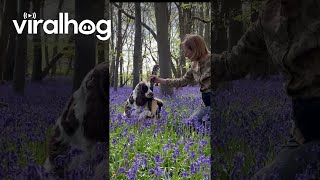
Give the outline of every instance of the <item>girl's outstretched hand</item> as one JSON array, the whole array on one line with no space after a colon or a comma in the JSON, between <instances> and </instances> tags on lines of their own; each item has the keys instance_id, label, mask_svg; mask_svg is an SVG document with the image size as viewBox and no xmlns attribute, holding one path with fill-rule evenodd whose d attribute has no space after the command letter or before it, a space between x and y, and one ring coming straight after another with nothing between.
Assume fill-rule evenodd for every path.
<instances>
[{"instance_id":1,"label":"girl's outstretched hand","mask_svg":"<svg viewBox=\"0 0 320 180\"><path fill-rule=\"evenodd\" d=\"M153 78L154 82L154 83L158 83L162 84L165 83L166 80L162 78L157 77L159 76L154 75L150 75L150 80L152 80Z\"/></svg>"}]
</instances>

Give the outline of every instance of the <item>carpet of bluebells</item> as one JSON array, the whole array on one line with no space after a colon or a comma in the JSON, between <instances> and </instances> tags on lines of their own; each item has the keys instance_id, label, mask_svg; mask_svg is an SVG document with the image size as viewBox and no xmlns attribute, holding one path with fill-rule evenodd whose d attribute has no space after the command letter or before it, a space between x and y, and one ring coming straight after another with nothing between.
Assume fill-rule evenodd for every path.
<instances>
[{"instance_id":1,"label":"carpet of bluebells","mask_svg":"<svg viewBox=\"0 0 320 180\"><path fill-rule=\"evenodd\" d=\"M111 179L186 179L210 179L210 149L209 122L204 126L188 117L201 105L201 95L198 87L186 87L182 89L176 90L173 96L165 96L160 94L158 86L154 88L155 97L162 99L164 102L164 106L161 110L161 119L145 119L137 122L137 117L133 116L128 118L122 115L124 102L130 95L132 89L127 86L116 91L110 90L110 169ZM209 120L209 110L207 114L202 120Z\"/></svg>"},{"instance_id":2,"label":"carpet of bluebells","mask_svg":"<svg viewBox=\"0 0 320 180\"><path fill-rule=\"evenodd\" d=\"M281 76L272 76L264 79L254 80L245 79L234 81L226 85L222 85L217 91L214 100L215 104L214 109L213 131L214 135L213 142L213 170L212 177L219 177L223 179L248 179L252 177L254 173L271 162L277 154L283 147L290 137L290 132L292 125L291 106L292 104L290 99L286 94L284 80ZM305 172L296 175L296 179L319 179L320 175L316 168L308 167ZM270 176L277 180L277 172Z\"/></svg>"},{"instance_id":3,"label":"carpet of bluebells","mask_svg":"<svg viewBox=\"0 0 320 180\"><path fill-rule=\"evenodd\" d=\"M160 95L158 87L155 87L155 96L162 99L165 104L159 120L144 120L137 122L135 117L126 118L122 115L124 102L131 92L131 88L125 87L116 91L110 90L110 179L210 179L210 141L208 128L193 124L199 131L190 130L188 124L193 122L188 117L200 106L201 98L198 87L187 87L176 91L173 97ZM248 179L258 170L271 162L288 139L291 126L291 101L286 95L284 87L284 80L280 77L276 76L263 80L242 80L234 81L228 86L222 87L216 92L213 125L213 172L212 177L224 179ZM6 103L9 107L0 107L0 179L56 179L54 175L45 173L42 165L46 157L48 137L50 133L50 128L57 119L71 94L72 80L65 78L58 78L54 79L47 79L40 83L27 81L25 95L20 96L13 93L10 83L0 84L0 102ZM78 167L67 172L67 179L91 179L97 166L106 158L106 145L100 143L93 158L82 163ZM308 168L304 173L298 174L296 179L319 179L319 175L312 168ZM72 149L64 161L68 161L82 155L80 151Z\"/></svg>"},{"instance_id":4,"label":"carpet of bluebells","mask_svg":"<svg viewBox=\"0 0 320 180\"><path fill-rule=\"evenodd\" d=\"M48 138L51 132L51 128L61 113L68 99L71 95L72 84L72 80L67 78L57 78L53 79L47 79L39 83L27 81L24 96L16 95L13 91L10 83L0 84L0 101L5 103L9 106L0 108L0 179L57 179L55 175L51 174L45 172L42 166L46 157ZM96 155L91 159L82 163L78 167L69 170L66 174L66 179L87 179L93 176L95 168L106 156L106 145L99 144L96 148ZM81 151L72 148L67 156L58 158L57 160L64 163L82 155Z\"/></svg>"}]
</instances>

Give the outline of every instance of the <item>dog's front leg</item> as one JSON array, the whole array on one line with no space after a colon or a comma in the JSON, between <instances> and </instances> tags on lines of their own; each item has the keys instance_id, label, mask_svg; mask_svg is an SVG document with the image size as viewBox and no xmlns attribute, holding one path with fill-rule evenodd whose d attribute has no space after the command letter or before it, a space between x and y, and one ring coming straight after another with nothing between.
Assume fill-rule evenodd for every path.
<instances>
[{"instance_id":1,"label":"dog's front leg","mask_svg":"<svg viewBox=\"0 0 320 180\"><path fill-rule=\"evenodd\" d=\"M75 98L71 97L61 116L59 118L57 122L53 128L53 133L50 137L48 147L48 157L47 157L45 162L44 167L48 172L53 172L57 174L60 178L63 178L66 169L66 165L63 163L56 161L56 158L61 155L64 156L69 152L71 146L70 143L70 137L74 132L77 128L78 121L75 117L75 114L73 106L74 106L74 99Z\"/></svg>"},{"instance_id":2,"label":"dog's front leg","mask_svg":"<svg viewBox=\"0 0 320 180\"><path fill-rule=\"evenodd\" d=\"M83 154L79 155L75 157L74 158L68 166L68 170L72 170L77 168L78 167L86 161L92 159L95 151L95 147L97 146L93 145L92 146L88 146L86 150L84 150Z\"/></svg>"},{"instance_id":3,"label":"dog's front leg","mask_svg":"<svg viewBox=\"0 0 320 180\"><path fill-rule=\"evenodd\" d=\"M58 164L57 165L56 158L60 155L66 155L68 152L70 148L69 142L68 141L62 134L61 130L57 124L54 128L54 133L50 138L48 146L48 155L44 164L44 167L47 172L53 172L57 174L60 178L63 178L64 177L65 169L64 165Z\"/></svg>"}]
</instances>

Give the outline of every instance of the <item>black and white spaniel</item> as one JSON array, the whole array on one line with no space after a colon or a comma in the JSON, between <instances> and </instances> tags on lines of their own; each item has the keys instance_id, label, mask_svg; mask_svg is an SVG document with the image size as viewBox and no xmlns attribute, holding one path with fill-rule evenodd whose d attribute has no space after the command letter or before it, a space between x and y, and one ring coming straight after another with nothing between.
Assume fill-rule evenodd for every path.
<instances>
[{"instance_id":1,"label":"black and white spaniel","mask_svg":"<svg viewBox=\"0 0 320 180\"><path fill-rule=\"evenodd\" d=\"M129 118L132 114L137 115L139 120L144 118L148 119L149 118L159 118L160 116L160 111L163 104L162 100L159 99L154 97L154 94L149 85L145 82L140 82L140 83L136 85L135 89L131 92L130 96L125 102L124 109L124 115Z\"/></svg>"},{"instance_id":2,"label":"black and white spaniel","mask_svg":"<svg viewBox=\"0 0 320 180\"><path fill-rule=\"evenodd\" d=\"M108 67L107 63L100 63L85 76L79 89L73 93L53 128L53 133L49 139L48 150L48 155L44 165L45 169L50 172L55 172L59 177L63 178L66 167L61 167L55 163L55 158L60 155L66 155L71 146L72 145L87 152L93 149L94 145L98 142L107 142L109 130L108 129L108 97Z\"/></svg>"}]
</instances>

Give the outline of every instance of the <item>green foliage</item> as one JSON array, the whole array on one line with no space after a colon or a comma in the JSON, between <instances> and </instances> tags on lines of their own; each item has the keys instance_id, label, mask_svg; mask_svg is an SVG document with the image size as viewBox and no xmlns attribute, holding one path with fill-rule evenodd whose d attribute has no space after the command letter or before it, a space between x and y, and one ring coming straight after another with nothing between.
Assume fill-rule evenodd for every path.
<instances>
[{"instance_id":1,"label":"green foliage","mask_svg":"<svg viewBox=\"0 0 320 180\"><path fill-rule=\"evenodd\" d=\"M26 136L21 136L21 142L23 142L19 148L16 144L12 144L11 142L4 142L4 144L7 144L6 149L9 152L17 152L17 153L19 157L18 161L18 165L25 167L28 165L29 159L33 159L34 160L36 164L43 164L46 158L47 152L48 154L48 149L47 149L49 138L48 138L51 132L51 128L46 131L46 141L36 141L28 139Z\"/></svg>"},{"instance_id":2,"label":"green foliage","mask_svg":"<svg viewBox=\"0 0 320 180\"><path fill-rule=\"evenodd\" d=\"M181 3L180 7L184 9L191 9L192 7L192 3Z\"/></svg>"},{"instance_id":3,"label":"green foliage","mask_svg":"<svg viewBox=\"0 0 320 180\"><path fill-rule=\"evenodd\" d=\"M250 11L246 11L241 14L234 17L233 19L236 21L242 22L244 25L244 27L248 28L251 24L252 23L251 20L251 13Z\"/></svg>"},{"instance_id":4,"label":"green foliage","mask_svg":"<svg viewBox=\"0 0 320 180\"><path fill-rule=\"evenodd\" d=\"M251 18L254 13L259 13L262 7L262 1L255 0L251 0L252 1L248 2L249 4L250 8L247 9L239 15L233 16L234 21L235 20L243 23L245 28L247 28L252 24L252 20Z\"/></svg>"}]
</instances>

